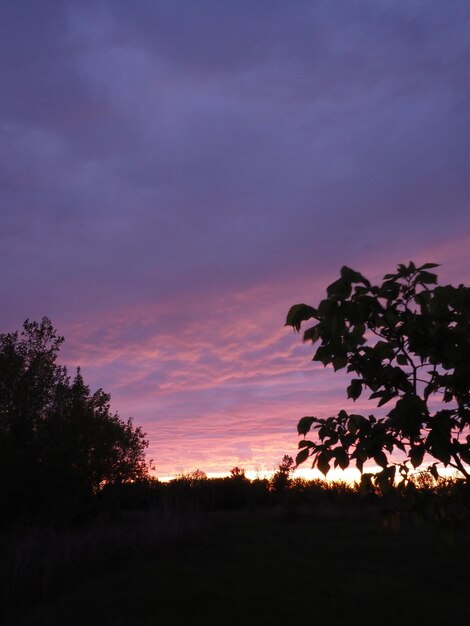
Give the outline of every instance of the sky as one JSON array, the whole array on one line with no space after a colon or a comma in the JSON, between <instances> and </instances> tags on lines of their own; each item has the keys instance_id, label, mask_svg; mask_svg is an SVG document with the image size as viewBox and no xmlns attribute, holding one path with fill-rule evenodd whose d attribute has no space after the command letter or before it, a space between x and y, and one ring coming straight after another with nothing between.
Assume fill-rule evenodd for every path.
<instances>
[{"instance_id":1,"label":"sky","mask_svg":"<svg viewBox=\"0 0 470 626\"><path fill-rule=\"evenodd\" d=\"M227 472L236 465L255 472L275 469L284 454L296 454L296 423L304 415L330 416L347 407L344 376L311 361L312 349L283 324L289 307L298 301L316 305L345 264L376 280L403 262L437 262L441 282L470 283L470 4L465 0L436 1L170 0L2 0L0 8L0 333L20 329L24 320L48 316L66 340L60 357L72 373L79 364L86 382L111 394L113 409L147 431L157 476L190 471Z\"/></svg>"}]
</instances>

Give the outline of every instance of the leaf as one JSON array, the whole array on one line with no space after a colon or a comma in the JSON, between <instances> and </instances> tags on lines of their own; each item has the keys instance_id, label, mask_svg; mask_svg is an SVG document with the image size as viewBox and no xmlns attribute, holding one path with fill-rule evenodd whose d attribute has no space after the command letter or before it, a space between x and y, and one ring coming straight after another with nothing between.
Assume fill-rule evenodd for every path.
<instances>
[{"instance_id":1,"label":"leaf","mask_svg":"<svg viewBox=\"0 0 470 626\"><path fill-rule=\"evenodd\" d=\"M349 432L354 435L357 433L361 425L364 421L365 419L362 415L352 414L351 414L348 421L347 426Z\"/></svg>"},{"instance_id":2,"label":"leaf","mask_svg":"<svg viewBox=\"0 0 470 626\"><path fill-rule=\"evenodd\" d=\"M341 267L341 277L345 280L351 283L361 283L370 288L370 282L362 276L359 272L353 270L346 266Z\"/></svg>"},{"instance_id":3,"label":"leaf","mask_svg":"<svg viewBox=\"0 0 470 626\"><path fill-rule=\"evenodd\" d=\"M421 465L423 460L425 450L424 446L420 445L421 446L411 446L409 453L409 457L413 466L415 469Z\"/></svg>"},{"instance_id":4,"label":"leaf","mask_svg":"<svg viewBox=\"0 0 470 626\"><path fill-rule=\"evenodd\" d=\"M299 452L296 457L296 466L298 466L305 462L309 456L309 448L306 447L299 451Z\"/></svg>"},{"instance_id":5,"label":"leaf","mask_svg":"<svg viewBox=\"0 0 470 626\"><path fill-rule=\"evenodd\" d=\"M418 268L418 271L426 270L427 269L432 269L440 266L440 264L432 263L425 263L425 264Z\"/></svg>"},{"instance_id":6,"label":"leaf","mask_svg":"<svg viewBox=\"0 0 470 626\"><path fill-rule=\"evenodd\" d=\"M356 341L358 341L362 339L364 334L366 331L366 327L364 323L360 322L356 324L355 324L351 333L352 338Z\"/></svg>"},{"instance_id":7,"label":"leaf","mask_svg":"<svg viewBox=\"0 0 470 626\"><path fill-rule=\"evenodd\" d=\"M319 339L320 335L320 331L319 324L315 326L310 328L306 330L303 337L303 341L306 342L310 340L314 343Z\"/></svg>"},{"instance_id":8,"label":"leaf","mask_svg":"<svg viewBox=\"0 0 470 626\"><path fill-rule=\"evenodd\" d=\"M343 356L337 355L331 360L332 363L335 371L339 371L338 370L343 368L347 365L348 361L347 358Z\"/></svg>"},{"instance_id":9,"label":"leaf","mask_svg":"<svg viewBox=\"0 0 470 626\"><path fill-rule=\"evenodd\" d=\"M388 463L387 457L383 451L380 451L374 455L374 459L375 463L385 469L387 467Z\"/></svg>"},{"instance_id":10,"label":"leaf","mask_svg":"<svg viewBox=\"0 0 470 626\"><path fill-rule=\"evenodd\" d=\"M332 300L327 299L323 299L320 303L318 307L318 315L322 318L326 317L334 311L337 306L337 303Z\"/></svg>"},{"instance_id":11,"label":"leaf","mask_svg":"<svg viewBox=\"0 0 470 626\"><path fill-rule=\"evenodd\" d=\"M352 434L350 435L355 435L359 429L359 427L353 419L349 419L348 424L348 431Z\"/></svg>"},{"instance_id":12,"label":"leaf","mask_svg":"<svg viewBox=\"0 0 470 626\"><path fill-rule=\"evenodd\" d=\"M416 294L415 294L414 298L415 302L421 306L422 307L429 305L430 299L430 292L426 291L423 291Z\"/></svg>"},{"instance_id":13,"label":"leaf","mask_svg":"<svg viewBox=\"0 0 470 626\"><path fill-rule=\"evenodd\" d=\"M317 462L317 466L320 471L326 476L330 470L329 455L328 456L325 452L321 452L319 456Z\"/></svg>"},{"instance_id":14,"label":"leaf","mask_svg":"<svg viewBox=\"0 0 470 626\"><path fill-rule=\"evenodd\" d=\"M433 284L437 283L437 278L438 278L436 274L425 271L421 271L418 273L417 280L418 282L424 284Z\"/></svg>"},{"instance_id":15,"label":"leaf","mask_svg":"<svg viewBox=\"0 0 470 626\"><path fill-rule=\"evenodd\" d=\"M444 393L443 397L443 401L446 403L447 403L451 402L454 396L453 395L451 391L447 390Z\"/></svg>"},{"instance_id":16,"label":"leaf","mask_svg":"<svg viewBox=\"0 0 470 626\"><path fill-rule=\"evenodd\" d=\"M340 468L344 470L349 466L349 457L345 450L341 447L339 447L335 449L335 467L339 465Z\"/></svg>"},{"instance_id":17,"label":"leaf","mask_svg":"<svg viewBox=\"0 0 470 626\"><path fill-rule=\"evenodd\" d=\"M394 355L394 351L393 347L390 343L380 340L375 344L373 349L374 353L378 355L380 359L391 359Z\"/></svg>"},{"instance_id":18,"label":"leaf","mask_svg":"<svg viewBox=\"0 0 470 626\"><path fill-rule=\"evenodd\" d=\"M443 462L446 467L451 459L451 430L452 426L450 418L451 412L446 410L439 411L432 417L431 428L426 440L426 449L437 459Z\"/></svg>"},{"instance_id":19,"label":"leaf","mask_svg":"<svg viewBox=\"0 0 470 626\"><path fill-rule=\"evenodd\" d=\"M288 314L286 319L285 326L291 326L298 332L300 329L301 323L313 317L316 317L317 313L316 309L306 304L301 303L292 306L289 310Z\"/></svg>"},{"instance_id":20,"label":"leaf","mask_svg":"<svg viewBox=\"0 0 470 626\"><path fill-rule=\"evenodd\" d=\"M341 300L348 298L352 292L351 283L341 278L336 281L327 287L327 292L328 298L336 299Z\"/></svg>"},{"instance_id":21,"label":"leaf","mask_svg":"<svg viewBox=\"0 0 470 626\"><path fill-rule=\"evenodd\" d=\"M301 436L305 436L310 430L312 425L314 422L316 418L311 416L303 416L299 421L297 427L298 434Z\"/></svg>"},{"instance_id":22,"label":"leaf","mask_svg":"<svg viewBox=\"0 0 470 626\"><path fill-rule=\"evenodd\" d=\"M379 297L386 298L388 301L395 300L398 296L400 289L399 284L394 280L387 280L381 286L378 293Z\"/></svg>"},{"instance_id":23,"label":"leaf","mask_svg":"<svg viewBox=\"0 0 470 626\"><path fill-rule=\"evenodd\" d=\"M312 360L322 362L325 367L331 360L331 352L329 347L327 346L321 345L316 351L314 355Z\"/></svg>"},{"instance_id":24,"label":"leaf","mask_svg":"<svg viewBox=\"0 0 470 626\"><path fill-rule=\"evenodd\" d=\"M403 354L400 354L396 357L398 365L403 366L407 366L409 363L407 356Z\"/></svg>"},{"instance_id":25,"label":"leaf","mask_svg":"<svg viewBox=\"0 0 470 626\"><path fill-rule=\"evenodd\" d=\"M398 395L393 391L389 391L391 392L383 392L382 395L381 399L378 404L377 406L380 407L384 405L392 399ZM374 395L376 394L371 394Z\"/></svg>"},{"instance_id":26,"label":"leaf","mask_svg":"<svg viewBox=\"0 0 470 626\"><path fill-rule=\"evenodd\" d=\"M350 384L347 388L347 397L353 399L354 401L361 395L362 391L362 380L360 379L353 379Z\"/></svg>"}]
</instances>

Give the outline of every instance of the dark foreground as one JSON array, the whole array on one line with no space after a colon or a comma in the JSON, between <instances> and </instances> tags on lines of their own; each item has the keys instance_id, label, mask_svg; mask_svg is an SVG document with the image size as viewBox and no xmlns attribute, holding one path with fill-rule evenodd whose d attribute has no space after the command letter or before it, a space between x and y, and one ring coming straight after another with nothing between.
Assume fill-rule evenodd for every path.
<instances>
[{"instance_id":1,"label":"dark foreground","mask_svg":"<svg viewBox=\"0 0 470 626\"><path fill-rule=\"evenodd\" d=\"M321 625L366 624L385 626L470 624L470 544L468 532L461 528L452 546L432 527L403 527L397 532L380 530L373 520L365 521L355 517L339 519L328 517L291 521L271 511L255 513L217 513L205 516L177 538L164 539L139 549L108 554L106 563L90 564L32 606L28 606L28 598L8 610L3 623L7 626L171 626L194 624L225 626L280 626L300 623Z\"/></svg>"}]
</instances>

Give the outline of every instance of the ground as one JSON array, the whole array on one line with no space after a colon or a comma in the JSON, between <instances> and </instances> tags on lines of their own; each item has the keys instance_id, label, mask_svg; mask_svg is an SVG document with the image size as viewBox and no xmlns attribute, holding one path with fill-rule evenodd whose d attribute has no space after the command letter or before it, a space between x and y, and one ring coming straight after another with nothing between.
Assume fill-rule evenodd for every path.
<instances>
[{"instance_id":1,"label":"ground","mask_svg":"<svg viewBox=\"0 0 470 626\"><path fill-rule=\"evenodd\" d=\"M382 530L375 520L364 521L357 517L289 520L281 514L261 512L257 513L221 513L208 516L196 532L167 547L161 546L140 556L120 563L119 558L109 567L96 572L91 568L77 581L33 608L11 611L5 623L9 626L172 626L195 624L226 626L280 626L301 623L328 625L345 624L371 624L401 626L423 624L470 623L468 592L470 580L470 556L468 532L462 531L456 536L454 546L448 544L433 525L423 528L403 527L397 532Z\"/></svg>"}]
</instances>

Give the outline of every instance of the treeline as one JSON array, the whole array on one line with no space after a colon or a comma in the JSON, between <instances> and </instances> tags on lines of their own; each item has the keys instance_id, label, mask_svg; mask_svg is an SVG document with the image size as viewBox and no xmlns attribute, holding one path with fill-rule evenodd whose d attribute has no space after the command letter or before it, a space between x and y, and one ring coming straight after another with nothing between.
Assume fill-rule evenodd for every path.
<instances>
[{"instance_id":1,"label":"treeline","mask_svg":"<svg viewBox=\"0 0 470 626\"><path fill-rule=\"evenodd\" d=\"M456 478L435 477L428 471L416 473L385 492L371 474L365 474L360 482L352 483L319 479L306 480L292 476L293 466L292 459L286 456L271 478L248 479L240 468L233 468L230 476L219 478L209 478L200 470L180 475L168 482L161 482L156 479L121 485L110 485L104 488L100 495L100 509L102 513L112 514L128 511L165 511L170 510L179 514L209 513L241 511L251 512L258 511L274 512L293 522L306 517L359 517L377 522L382 525L396 528L403 523L420 524L427 522L436 523L441 529L453 532L468 516L470 508L470 490L466 482Z\"/></svg>"}]
</instances>

